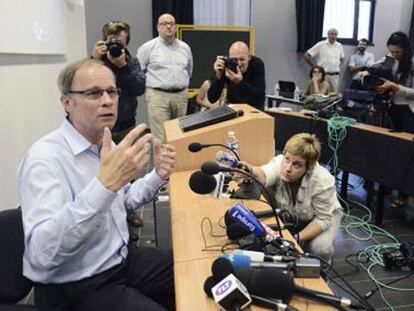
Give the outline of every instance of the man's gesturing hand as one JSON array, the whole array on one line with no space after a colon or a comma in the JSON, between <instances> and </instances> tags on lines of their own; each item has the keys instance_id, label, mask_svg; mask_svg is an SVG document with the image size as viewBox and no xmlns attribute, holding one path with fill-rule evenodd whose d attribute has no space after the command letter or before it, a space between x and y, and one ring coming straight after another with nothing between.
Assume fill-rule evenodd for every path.
<instances>
[{"instance_id":1,"label":"man's gesturing hand","mask_svg":"<svg viewBox=\"0 0 414 311\"><path fill-rule=\"evenodd\" d=\"M105 187L114 192L116 192L131 180L136 177L139 172L145 168L150 158L151 142L152 138L152 134L147 134L140 138L139 137L146 127L146 124L140 124L134 129L116 146L112 148L111 133L109 128L105 128L103 138L101 150L101 166L97 177Z\"/></svg>"},{"instance_id":2,"label":"man's gesturing hand","mask_svg":"<svg viewBox=\"0 0 414 311\"><path fill-rule=\"evenodd\" d=\"M167 180L174 171L175 167L175 160L176 154L174 146L167 144L162 147L160 141L154 137L153 141L154 149L154 159L156 172L162 180Z\"/></svg>"}]
</instances>

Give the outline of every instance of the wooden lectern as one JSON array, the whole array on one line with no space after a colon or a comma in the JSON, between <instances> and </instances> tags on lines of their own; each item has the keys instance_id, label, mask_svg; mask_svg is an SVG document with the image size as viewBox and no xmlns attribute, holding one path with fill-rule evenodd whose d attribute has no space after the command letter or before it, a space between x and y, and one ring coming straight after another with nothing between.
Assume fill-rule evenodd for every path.
<instances>
[{"instance_id":1,"label":"wooden lectern","mask_svg":"<svg viewBox=\"0 0 414 311\"><path fill-rule=\"evenodd\" d=\"M230 120L186 132L182 131L179 124L178 119L171 120L164 122L164 127L166 135L166 141L175 146L177 151L176 164L176 171L198 170L204 161L214 161L216 153L223 148L217 147L213 147L205 148L198 152L193 153L188 150L188 145L194 142L205 144L212 144L214 143L223 144L227 138L228 131L234 131L239 142L240 146L239 154L241 159L255 165L261 165L266 163L275 155L274 126L274 118L246 104L232 104L231 107L236 110L240 109L244 111L244 115Z\"/></svg>"}]
</instances>

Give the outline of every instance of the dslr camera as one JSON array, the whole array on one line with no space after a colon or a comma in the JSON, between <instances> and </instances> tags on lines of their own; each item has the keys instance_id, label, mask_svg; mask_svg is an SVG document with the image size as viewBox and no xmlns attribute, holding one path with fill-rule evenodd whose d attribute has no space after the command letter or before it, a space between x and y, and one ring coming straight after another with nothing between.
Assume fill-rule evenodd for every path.
<instances>
[{"instance_id":1,"label":"dslr camera","mask_svg":"<svg viewBox=\"0 0 414 311\"><path fill-rule=\"evenodd\" d=\"M122 55L122 51L124 48L123 44L119 43L116 38L110 38L106 45L110 55L115 58L120 56Z\"/></svg>"},{"instance_id":2,"label":"dslr camera","mask_svg":"<svg viewBox=\"0 0 414 311\"><path fill-rule=\"evenodd\" d=\"M228 69L234 72L237 72L238 60L237 58L225 56L221 58L224 60L224 68L227 69Z\"/></svg>"}]
</instances>

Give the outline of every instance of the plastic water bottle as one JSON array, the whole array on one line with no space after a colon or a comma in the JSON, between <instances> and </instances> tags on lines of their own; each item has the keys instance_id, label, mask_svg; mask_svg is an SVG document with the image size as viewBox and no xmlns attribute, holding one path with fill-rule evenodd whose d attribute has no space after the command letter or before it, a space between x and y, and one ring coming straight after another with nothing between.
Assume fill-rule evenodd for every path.
<instances>
[{"instance_id":1,"label":"plastic water bottle","mask_svg":"<svg viewBox=\"0 0 414 311\"><path fill-rule=\"evenodd\" d=\"M294 99L295 101L299 101L300 97L300 91L298 87L296 85L294 92Z\"/></svg>"},{"instance_id":2,"label":"plastic water bottle","mask_svg":"<svg viewBox=\"0 0 414 311\"><path fill-rule=\"evenodd\" d=\"M279 96L279 89L280 91L279 85L280 84L276 83L274 89L274 96Z\"/></svg>"},{"instance_id":3,"label":"plastic water bottle","mask_svg":"<svg viewBox=\"0 0 414 311\"><path fill-rule=\"evenodd\" d=\"M239 151L239 143L235 135L235 132L233 131L229 131L228 134L227 141L226 139L225 145L235 152L238 153Z\"/></svg>"}]
</instances>

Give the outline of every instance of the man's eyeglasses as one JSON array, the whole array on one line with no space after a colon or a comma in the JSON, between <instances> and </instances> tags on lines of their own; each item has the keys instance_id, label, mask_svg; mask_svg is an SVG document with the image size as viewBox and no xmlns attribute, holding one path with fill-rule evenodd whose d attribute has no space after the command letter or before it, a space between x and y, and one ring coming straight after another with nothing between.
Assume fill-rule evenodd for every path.
<instances>
[{"instance_id":1,"label":"man's eyeglasses","mask_svg":"<svg viewBox=\"0 0 414 311\"><path fill-rule=\"evenodd\" d=\"M176 23L174 22L163 22L159 23L159 25L164 26L168 26L168 25L172 27L176 25Z\"/></svg>"},{"instance_id":2,"label":"man's eyeglasses","mask_svg":"<svg viewBox=\"0 0 414 311\"><path fill-rule=\"evenodd\" d=\"M87 99L96 100L102 97L105 91L109 96L111 98L116 98L120 95L121 91L119 88L109 88L105 90L99 89L93 89L85 90L81 91L69 90L68 94L78 94L83 96L87 98Z\"/></svg>"}]
</instances>

